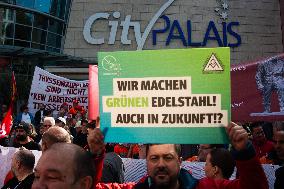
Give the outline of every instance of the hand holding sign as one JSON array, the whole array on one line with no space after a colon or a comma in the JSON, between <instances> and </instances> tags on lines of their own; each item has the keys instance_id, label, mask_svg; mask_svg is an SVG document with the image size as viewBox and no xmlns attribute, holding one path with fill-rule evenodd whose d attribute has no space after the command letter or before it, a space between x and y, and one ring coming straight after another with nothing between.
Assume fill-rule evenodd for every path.
<instances>
[{"instance_id":1,"label":"hand holding sign","mask_svg":"<svg viewBox=\"0 0 284 189\"><path fill-rule=\"evenodd\" d=\"M248 134L246 130L243 127L236 124L232 122L226 128L228 136L229 136L231 143L234 147L236 150L240 151L246 149L246 147L248 140Z\"/></svg>"}]
</instances>

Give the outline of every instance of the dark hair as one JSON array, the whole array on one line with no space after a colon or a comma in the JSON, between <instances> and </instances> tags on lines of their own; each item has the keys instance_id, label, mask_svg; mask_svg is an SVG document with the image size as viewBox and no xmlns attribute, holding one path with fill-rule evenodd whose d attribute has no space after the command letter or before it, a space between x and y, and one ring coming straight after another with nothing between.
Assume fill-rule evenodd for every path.
<instances>
[{"instance_id":1,"label":"dark hair","mask_svg":"<svg viewBox=\"0 0 284 189\"><path fill-rule=\"evenodd\" d=\"M231 176L234 170L235 165L235 161L234 161L233 157L229 151L223 148L214 148L209 153L211 156L211 162L212 166L216 166L220 168L222 172L223 177L227 179L229 179Z\"/></svg>"},{"instance_id":2,"label":"dark hair","mask_svg":"<svg viewBox=\"0 0 284 189\"><path fill-rule=\"evenodd\" d=\"M209 147L213 149L216 148L224 148L226 146L223 144L209 144L211 146Z\"/></svg>"},{"instance_id":3,"label":"dark hair","mask_svg":"<svg viewBox=\"0 0 284 189\"><path fill-rule=\"evenodd\" d=\"M33 170L35 163L35 157L33 153L31 151L27 150L21 150L21 149L17 152L16 157L16 159L28 170Z\"/></svg>"},{"instance_id":4,"label":"dark hair","mask_svg":"<svg viewBox=\"0 0 284 189\"><path fill-rule=\"evenodd\" d=\"M95 168L93 159L90 154L86 152L83 148L80 147L75 145L76 146L75 150L74 159L74 174L75 178L74 183L79 179L84 177L86 176L90 176L93 178L95 174ZM70 144L73 145L75 144Z\"/></svg>"},{"instance_id":5,"label":"dark hair","mask_svg":"<svg viewBox=\"0 0 284 189\"><path fill-rule=\"evenodd\" d=\"M88 121L86 119L82 119L81 122L81 124L85 123L88 124Z\"/></svg>"},{"instance_id":6,"label":"dark hair","mask_svg":"<svg viewBox=\"0 0 284 189\"><path fill-rule=\"evenodd\" d=\"M96 120L93 120L87 124L87 128L96 128Z\"/></svg>"},{"instance_id":7,"label":"dark hair","mask_svg":"<svg viewBox=\"0 0 284 189\"><path fill-rule=\"evenodd\" d=\"M15 129L24 129L27 134L27 135L31 134L31 130L29 126L30 125L24 122L22 122L20 123L16 125L15 124Z\"/></svg>"},{"instance_id":8,"label":"dark hair","mask_svg":"<svg viewBox=\"0 0 284 189\"><path fill-rule=\"evenodd\" d=\"M21 113L22 112L26 109L28 109L27 105L22 105L20 108Z\"/></svg>"},{"instance_id":9,"label":"dark hair","mask_svg":"<svg viewBox=\"0 0 284 189\"><path fill-rule=\"evenodd\" d=\"M181 145L179 144L173 144L174 146L175 151L177 154L179 158L181 155ZM160 144L146 144L146 155L147 157L150 146L157 145L162 145Z\"/></svg>"},{"instance_id":10,"label":"dark hair","mask_svg":"<svg viewBox=\"0 0 284 189\"><path fill-rule=\"evenodd\" d=\"M259 127L264 127L262 126L266 123L262 121L256 121L258 122L254 122L250 124L250 128L252 132L254 130L252 129Z\"/></svg>"}]
</instances>

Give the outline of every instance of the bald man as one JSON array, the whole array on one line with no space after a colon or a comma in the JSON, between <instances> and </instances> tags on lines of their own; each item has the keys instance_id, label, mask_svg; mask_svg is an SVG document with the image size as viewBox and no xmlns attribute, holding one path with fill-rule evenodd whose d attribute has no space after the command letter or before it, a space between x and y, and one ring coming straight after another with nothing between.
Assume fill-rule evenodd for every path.
<instances>
[{"instance_id":1,"label":"bald man","mask_svg":"<svg viewBox=\"0 0 284 189\"><path fill-rule=\"evenodd\" d=\"M94 183L93 178L95 174L95 170L92 157L82 148L76 145L68 143L55 143L43 153L37 164L35 168L35 179L31 189L42 189L40 188L49 189L60 189L64 188L73 189L91 189Z\"/></svg>"},{"instance_id":2,"label":"bald man","mask_svg":"<svg viewBox=\"0 0 284 189\"><path fill-rule=\"evenodd\" d=\"M33 170L35 162L35 157L31 151L24 149L19 148L21 149L15 153L12 158L11 169L15 177L7 182L2 188L3 189L13 189L11 188L20 189L30 189L32 185L34 178Z\"/></svg>"},{"instance_id":3,"label":"bald man","mask_svg":"<svg viewBox=\"0 0 284 189\"><path fill-rule=\"evenodd\" d=\"M49 147L55 143L71 143L71 140L70 135L64 128L57 126L52 126L54 127L51 127L43 134L42 139L42 150L43 152L47 150Z\"/></svg>"}]
</instances>

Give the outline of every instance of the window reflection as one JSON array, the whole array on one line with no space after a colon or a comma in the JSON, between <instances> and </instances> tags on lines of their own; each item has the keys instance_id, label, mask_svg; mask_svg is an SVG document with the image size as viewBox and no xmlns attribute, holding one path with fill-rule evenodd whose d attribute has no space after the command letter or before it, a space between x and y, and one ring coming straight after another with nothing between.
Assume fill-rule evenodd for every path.
<instances>
[{"instance_id":1,"label":"window reflection","mask_svg":"<svg viewBox=\"0 0 284 189\"><path fill-rule=\"evenodd\" d=\"M28 41L32 40L31 39L31 27L24 26L16 24L15 29L15 37L16 39L20 39Z\"/></svg>"},{"instance_id":2,"label":"window reflection","mask_svg":"<svg viewBox=\"0 0 284 189\"><path fill-rule=\"evenodd\" d=\"M14 3L14 0L1 0L1 1L12 4Z\"/></svg>"},{"instance_id":3,"label":"window reflection","mask_svg":"<svg viewBox=\"0 0 284 189\"><path fill-rule=\"evenodd\" d=\"M61 36L53 34L54 33L48 33L47 44L49 46L55 47L57 48L61 48Z\"/></svg>"},{"instance_id":4,"label":"window reflection","mask_svg":"<svg viewBox=\"0 0 284 189\"><path fill-rule=\"evenodd\" d=\"M50 12L51 15L58 17L63 19L64 17L65 10L66 0L52 0Z\"/></svg>"},{"instance_id":5,"label":"window reflection","mask_svg":"<svg viewBox=\"0 0 284 189\"><path fill-rule=\"evenodd\" d=\"M38 44L34 43L33 42L31 47L34 48L38 49L45 50L45 45Z\"/></svg>"},{"instance_id":6,"label":"window reflection","mask_svg":"<svg viewBox=\"0 0 284 189\"><path fill-rule=\"evenodd\" d=\"M23 6L24 7L33 8L34 6L34 0L16 0L16 4L19 5Z\"/></svg>"},{"instance_id":7,"label":"window reflection","mask_svg":"<svg viewBox=\"0 0 284 189\"><path fill-rule=\"evenodd\" d=\"M62 34L62 29L63 31L62 24L55 20L51 19L49 21L49 26L48 30L55 33L60 34Z\"/></svg>"},{"instance_id":8,"label":"window reflection","mask_svg":"<svg viewBox=\"0 0 284 189\"><path fill-rule=\"evenodd\" d=\"M13 39L1 38L0 41L1 39L0 43L1 41L1 45L13 45Z\"/></svg>"},{"instance_id":9,"label":"window reflection","mask_svg":"<svg viewBox=\"0 0 284 189\"><path fill-rule=\"evenodd\" d=\"M30 42L23 41L19 40L15 40L14 43L15 46L28 47L29 49L30 45Z\"/></svg>"},{"instance_id":10,"label":"window reflection","mask_svg":"<svg viewBox=\"0 0 284 189\"><path fill-rule=\"evenodd\" d=\"M15 11L8 9L0 8L0 20L3 21L9 22L13 22L14 15L13 12Z\"/></svg>"},{"instance_id":11,"label":"window reflection","mask_svg":"<svg viewBox=\"0 0 284 189\"><path fill-rule=\"evenodd\" d=\"M50 0L35 0L34 8L39 11L42 12L49 13L50 4Z\"/></svg>"},{"instance_id":12,"label":"window reflection","mask_svg":"<svg viewBox=\"0 0 284 189\"><path fill-rule=\"evenodd\" d=\"M58 52L59 54L60 50L61 49L58 49L50 47L45 48L49 51L54 52Z\"/></svg>"},{"instance_id":13,"label":"window reflection","mask_svg":"<svg viewBox=\"0 0 284 189\"><path fill-rule=\"evenodd\" d=\"M48 19L42 15L36 14L34 16L34 21L33 26L39 28L46 30L47 29Z\"/></svg>"},{"instance_id":14,"label":"window reflection","mask_svg":"<svg viewBox=\"0 0 284 189\"><path fill-rule=\"evenodd\" d=\"M16 11L16 23L27 25L32 25L32 23L33 15L30 13L25 12L21 11Z\"/></svg>"},{"instance_id":15,"label":"window reflection","mask_svg":"<svg viewBox=\"0 0 284 189\"><path fill-rule=\"evenodd\" d=\"M45 44L46 40L46 31L34 28L32 34L32 41L38 43Z\"/></svg>"},{"instance_id":16,"label":"window reflection","mask_svg":"<svg viewBox=\"0 0 284 189\"><path fill-rule=\"evenodd\" d=\"M71 8L70 5L71 1L70 3L71 0L66 0L66 4L65 15L65 20L66 22L69 16L70 8Z\"/></svg>"},{"instance_id":17,"label":"window reflection","mask_svg":"<svg viewBox=\"0 0 284 189\"><path fill-rule=\"evenodd\" d=\"M0 2L4 2L18 5L20 9L12 9L0 7L0 44L8 45L12 45L32 48L51 51L54 52L61 52L62 40L65 34L66 28L66 22L63 22L68 20L71 0L0 0ZM59 21L48 16L37 12L33 12L32 8L40 12L46 13L62 19L62 21ZM20 8L20 6L30 8L31 10L28 12Z\"/></svg>"},{"instance_id":18,"label":"window reflection","mask_svg":"<svg viewBox=\"0 0 284 189\"><path fill-rule=\"evenodd\" d=\"M14 30L14 24L12 23L2 22L4 23L0 23L0 36L3 37L13 38Z\"/></svg>"}]
</instances>

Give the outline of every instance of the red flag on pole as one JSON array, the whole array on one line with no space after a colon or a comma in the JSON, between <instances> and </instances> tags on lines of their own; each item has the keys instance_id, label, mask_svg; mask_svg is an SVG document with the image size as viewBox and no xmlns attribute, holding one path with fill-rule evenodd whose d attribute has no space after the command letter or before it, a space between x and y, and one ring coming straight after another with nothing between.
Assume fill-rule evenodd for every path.
<instances>
[{"instance_id":1,"label":"red flag on pole","mask_svg":"<svg viewBox=\"0 0 284 189\"><path fill-rule=\"evenodd\" d=\"M88 101L89 105L88 106L88 110L89 120L96 120L99 115L99 93L98 76L98 67L95 65L90 65L89 68L89 89L88 94L89 96Z\"/></svg>"},{"instance_id":2,"label":"red flag on pole","mask_svg":"<svg viewBox=\"0 0 284 189\"><path fill-rule=\"evenodd\" d=\"M12 123L13 106L15 101L16 95L16 82L14 72L12 72L12 77L11 81L12 89L11 100L9 108L5 116L2 121L0 129L0 138L2 138L8 135L9 135L11 129Z\"/></svg>"}]
</instances>

